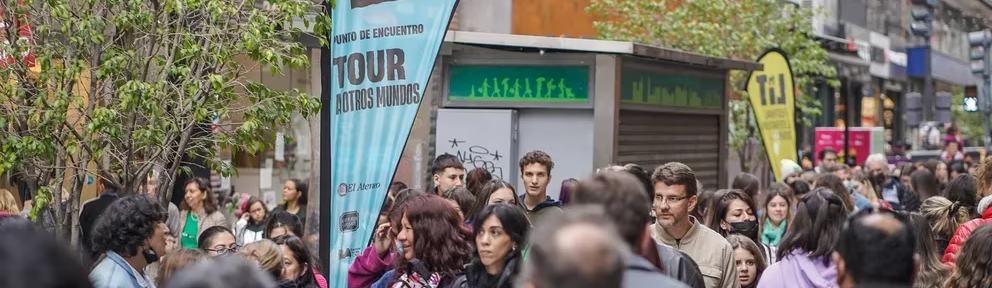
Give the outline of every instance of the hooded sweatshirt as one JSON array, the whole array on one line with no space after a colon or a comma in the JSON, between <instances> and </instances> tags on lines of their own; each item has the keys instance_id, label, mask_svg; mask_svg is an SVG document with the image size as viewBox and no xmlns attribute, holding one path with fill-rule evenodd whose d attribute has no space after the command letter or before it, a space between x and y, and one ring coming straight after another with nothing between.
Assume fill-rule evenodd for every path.
<instances>
[{"instance_id":1,"label":"hooded sweatshirt","mask_svg":"<svg viewBox=\"0 0 992 288\"><path fill-rule=\"evenodd\" d=\"M536 206L532 210L525 207L528 218L534 224L535 228L541 220L539 220L549 215L558 214L562 213L561 202L555 200L548 196L546 196L546 200ZM525 199L526 194L520 195L520 199Z\"/></svg>"},{"instance_id":2,"label":"hooded sweatshirt","mask_svg":"<svg viewBox=\"0 0 992 288\"><path fill-rule=\"evenodd\" d=\"M792 252L784 258L768 267L763 273L758 284L757 288L779 288L783 287L794 288L838 288L836 266L831 259L825 263L821 257L811 259L806 252L797 250Z\"/></svg>"}]
</instances>

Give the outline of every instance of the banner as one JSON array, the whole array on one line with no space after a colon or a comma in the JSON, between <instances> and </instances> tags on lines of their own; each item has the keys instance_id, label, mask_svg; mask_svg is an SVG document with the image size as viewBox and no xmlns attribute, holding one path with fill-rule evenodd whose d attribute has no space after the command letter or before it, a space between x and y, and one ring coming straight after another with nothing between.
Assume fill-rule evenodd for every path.
<instances>
[{"instance_id":1,"label":"banner","mask_svg":"<svg viewBox=\"0 0 992 288\"><path fill-rule=\"evenodd\" d=\"M795 121L795 99L796 89L791 67L784 52L776 48L768 51L757 60L765 67L762 71L752 71L746 88L759 130L776 180L781 182L781 160L790 159L797 162L797 152Z\"/></svg>"},{"instance_id":2,"label":"banner","mask_svg":"<svg viewBox=\"0 0 992 288\"><path fill-rule=\"evenodd\" d=\"M327 279L330 287L347 287L347 272L351 264L367 245L374 231L380 210L424 95L434 64L457 0L339 0L333 11L333 19L330 103L330 138L328 142L331 156L331 183L322 184L331 203L330 215L323 215L330 224L330 235L321 235L330 245Z\"/></svg>"}]
</instances>

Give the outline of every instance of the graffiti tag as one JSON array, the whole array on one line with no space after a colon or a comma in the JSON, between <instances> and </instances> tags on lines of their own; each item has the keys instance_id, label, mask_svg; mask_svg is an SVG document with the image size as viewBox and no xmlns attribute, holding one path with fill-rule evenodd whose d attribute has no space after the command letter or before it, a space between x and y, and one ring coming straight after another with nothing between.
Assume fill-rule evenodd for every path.
<instances>
[{"instance_id":1,"label":"graffiti tag","mask_svg":"<svg viewBox=\"0 0 992 288\"><path fill-rule=\"evenodd\" d=\"M465 165L467 170L471 170L477 168L481 168L489 172L495 179L504 179L503 170L495 161L498 161L505 156L501 154L495 149L491 150L483 146L476 145L470 146L466 149L458 145L458 144L466 142L453 139L448 142L453 143L452 148L457 148L455 156Z\"/></svg>"}]
</instances>

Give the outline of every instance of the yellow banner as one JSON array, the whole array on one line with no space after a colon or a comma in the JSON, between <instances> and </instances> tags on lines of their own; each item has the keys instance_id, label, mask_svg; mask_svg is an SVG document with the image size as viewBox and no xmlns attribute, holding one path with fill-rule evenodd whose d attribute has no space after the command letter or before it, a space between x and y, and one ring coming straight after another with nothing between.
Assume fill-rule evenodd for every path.
<instances>
[{"instance_id":1,"label":"yellow banner","mask_svg":"<svg viewBox=\"0 0 992 288\"><path fill-rule=\"evenodd\" d=\"M792 70L785 53L778 49L774 49L767 52L757 60L765 67L762 71L752 71L746 88L755 117L776 181L782 181L782 170L781 163L783 159L797 160L797 151L795 123L795 87Z\"/></svg>"}]
</instances>

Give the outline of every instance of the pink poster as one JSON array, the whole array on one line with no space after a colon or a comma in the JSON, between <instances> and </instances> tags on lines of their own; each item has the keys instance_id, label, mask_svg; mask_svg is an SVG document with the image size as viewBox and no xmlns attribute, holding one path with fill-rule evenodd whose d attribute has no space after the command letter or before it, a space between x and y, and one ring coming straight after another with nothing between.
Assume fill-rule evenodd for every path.
<instances>
[{"instance_id":1,"label":"pink poster","mask_svg":"<svg viewBox=\"0 0 992 288\"><path fill-rule=\"evenodd\" d=\"M856 165L862 165L870 154L882 151L883 147L872 147L874 143L879 143L872 137L883 136L875 131L881 127L863 128L850 128L851 141L848 144L850 155L854 156L856 160ZM815 155L819 155L820 151L828 147L832 148L839 153L838 159L845 159L844 147L845 143L844 134L844 129L832 127L817 127L815 131ZM815 159L815 165L820 166L819 159Z\"/></svg>"}]
</instances>

